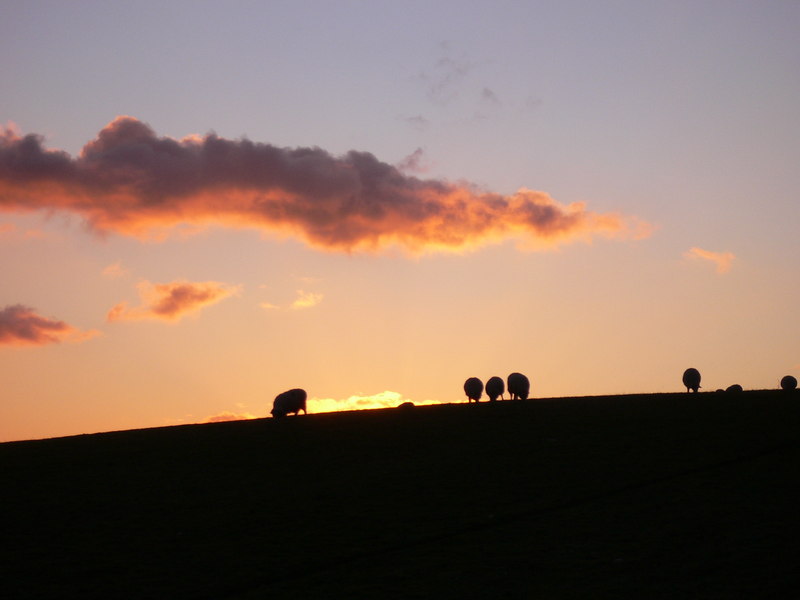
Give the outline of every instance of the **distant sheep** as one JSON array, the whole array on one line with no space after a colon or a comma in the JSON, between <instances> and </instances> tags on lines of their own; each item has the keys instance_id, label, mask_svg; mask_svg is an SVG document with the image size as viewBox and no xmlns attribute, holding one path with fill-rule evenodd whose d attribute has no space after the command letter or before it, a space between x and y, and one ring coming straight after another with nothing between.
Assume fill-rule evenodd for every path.
<instances>
[{"instance_id":1,"label":"distant sheep","mask_svg":"<svg viewBox=\"0 0 800 600\"><path fill-rule=\"evenodd\" d=\"M793 391L797 389L798 383L796 377L789 375L785 375L781 380L780 384L782 389L786 391ZM488 389L488 383L487 386Z\"/></svg>"},{"instance_id":2,"label":"distant sheep","mask_svg":"<svg viewBox=\"0 0 800 600\"><path fill-rule=\"evenodd\" d=\"M728 393L739 393L743 392L743 387L739 384L734 384L728 387L724 390Z\"/></svg>"},{"instance_id":3,"label":"distant sheep","mask_svg":"<svg viewBox=\"0 0 800 600\"><path fill-rule=\"evenodd\" d=\"M693 390L696 394L700 388L701 374L697 369L693 368L689 368L684 372L682 380L684 385L687 389L687 393Z\"/></svg>"},{"instance_id":4,"label":"distant sheep","mask_svg":"<svg viewBox=\"0 0 800 600\"><path fill-rule=\"evenodd\" d=\"M296 388L287 391L280 394L274 399L273 406L271 413L274 418L280 418L290 414L298 415L301 410L307 415L306 405L307 395L305 390Z\"/></svg>"},{"instance_id":5,"label":"distant sheep","mask_svg":"<svg viewBox=\"0 0 800 600\"><path fill-rule=\"evenodd\" d=\"M487 382L485 388L486 393L492 403L499 397L503 400L503 395L505 391L505 383L502 378L493 375Z\"/></svg>"},{"instance_id":6,"label":"distant sheep","mask_svg":"<svg viewBox=\"0 0 800 600\"><path fill-rule=\"evenodd\" d=\"M512 400L518 400L516 399L527 400L530 390L530 383L527 377L520 373L510 373L507 379L507 390Z\"/></svg>"},{"instance_id":7,"label":"distant sheep","mask_svg":"<svg viewBox=\"0 0 800 600\"><path fill-rule=\"evenodd\" d=\"M471 401L479 402L484 390L484 385L482 381L476 377L469 377L464 384L464 391L468 398L468 402L473 402Z\"/></svg>"}]
</instances>

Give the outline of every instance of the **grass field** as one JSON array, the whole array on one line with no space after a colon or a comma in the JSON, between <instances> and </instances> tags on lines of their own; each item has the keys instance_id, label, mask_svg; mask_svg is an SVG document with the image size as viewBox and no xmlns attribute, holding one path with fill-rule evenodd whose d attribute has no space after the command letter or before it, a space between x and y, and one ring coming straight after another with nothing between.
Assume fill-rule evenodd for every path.
<instances>
[{"instance_id":1,"label":"grass field","mask_svg":"<svg viewBox=\"0 0 800 600\"><path fill-rule=\"evenodd\" d=\"M741 394L664 394L429 406L174 427L0 444L3 537L0 588L4 598L670 598L792 598L800 593L800 394L748 392Z\"/></svg>"}]
</instances>

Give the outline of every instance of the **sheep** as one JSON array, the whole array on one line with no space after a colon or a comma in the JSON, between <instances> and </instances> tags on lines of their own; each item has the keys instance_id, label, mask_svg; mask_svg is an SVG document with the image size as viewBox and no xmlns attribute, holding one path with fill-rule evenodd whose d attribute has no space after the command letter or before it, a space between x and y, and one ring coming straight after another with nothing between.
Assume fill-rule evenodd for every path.
<instances>
[{"instance_id":1,"label":"sheep","mask_svg":"<svg viewBox=\"0 0 800 600\"><path fill-rule=\"evenodd\" d=\"M528 397L530 389L530 383L528 378L524 374L513 372L507 378L507 389L512 400L520 399L525 401Z\"/></svg>"},{"instance_id":2,"label":"sheep","mask_svg":"<svg viewBox=\"0 0 800 600\"><path fill-rule=\"evenodd\" d=\"M271 412L273 418L280 418L290 414L298 415L301 410L307 415L306 405L307 393L302 389L296 388L284 392L275 397L273 404L273 408Z\"/></svg>"},{"instance_id":3,"label":"sheep","mask_svg":"<svg viewBox=\"0 0 800 600\"><path fill-rule=\"evenodd\" d=\"M796 390L798 383L795 377L790 375L786 375L781 379L780 384L783 390L788 392Z\"/></svg>"},{"instance_id":4,"label":"sheep","mask_svg":"<svg viewBox=\"0 0 800 600\"><path fill-rule=\"evenodd\" d=\"M726 393L739 393L743 391L743 387L739 384L734 384L726 388Z\"/></svg>"},{"instance_id":5,"label":"sheep","mask_svg":"<svg viewBox=\"0 0 800 600\"><path fill-rule=\"evenodd\" d=\"M505 389L505 383L502 378L493 375L487 382L485 388L486 393L489 398L490 402L495 402L499 396L502 400Z\"/></svg>"},{"instance_id":6,"label":"sheep","mask_svg":"<svg viewBox=\"0 0 800 600\"><path fill-rule=\"evenodd\" d=\"M468 398L468 402L473 402L471 401L479 402L483 392L484 388L483 382L476 377L469 377L464 384L464 391Z\"/></svg>"},{"instance_id":7,"label":"sheep","mask_svg":"<svg viewBox=\"0 0 800 600\"><path fill-rule=\"evenodd\" d=\"M701 375L697 369L693 368L688 368L684 373L682 378L683 384L687 389L687 393L693 390L696 394L700 387Z\"/></svg>"}]
</instances>

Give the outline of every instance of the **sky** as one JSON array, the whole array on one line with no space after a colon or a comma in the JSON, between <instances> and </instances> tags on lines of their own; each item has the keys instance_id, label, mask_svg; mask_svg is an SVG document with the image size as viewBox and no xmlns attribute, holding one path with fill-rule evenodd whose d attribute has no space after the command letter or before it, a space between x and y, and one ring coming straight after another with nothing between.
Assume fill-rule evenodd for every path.
<instances>
[{"instance_id":1,"label":"sky","mask_svg":"<svg viewBox=\"0 0 800 600\"><path fill-rule=\"evenodd\" d=\"M681 376L687 366L701 370L703 391L739 384L746 389L775 389L784 375L800 376L800 235L800 42L800 2L529 1L58 2L1 0L0 33L0 441L268 416L275 395L296 386L308 390L310 412L463 401L466 378L526 373L533 398L683 391Z\"/></svg>"}]
</instances>

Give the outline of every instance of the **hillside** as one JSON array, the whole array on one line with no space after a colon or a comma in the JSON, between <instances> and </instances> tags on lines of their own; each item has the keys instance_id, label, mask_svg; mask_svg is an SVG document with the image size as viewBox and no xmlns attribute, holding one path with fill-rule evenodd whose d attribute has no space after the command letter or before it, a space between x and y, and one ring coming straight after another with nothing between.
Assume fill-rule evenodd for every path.
<instances>
[{"instance_id":1,"label":"hillside","mask_svg":"<svg viewBox=\"0 0 800 600\"><path fill-rule=\"evenodd\" d=\"M266 598L520 598L673 598L788 597L800 590L796 558L800 550L800 495L795 486L800 470L800 394L749 392L741 394L669 394L446 405L341 413L128 431L47 440L1 444L3 542L0 563L5 597Z\"/></svg>"}]
</instances>

